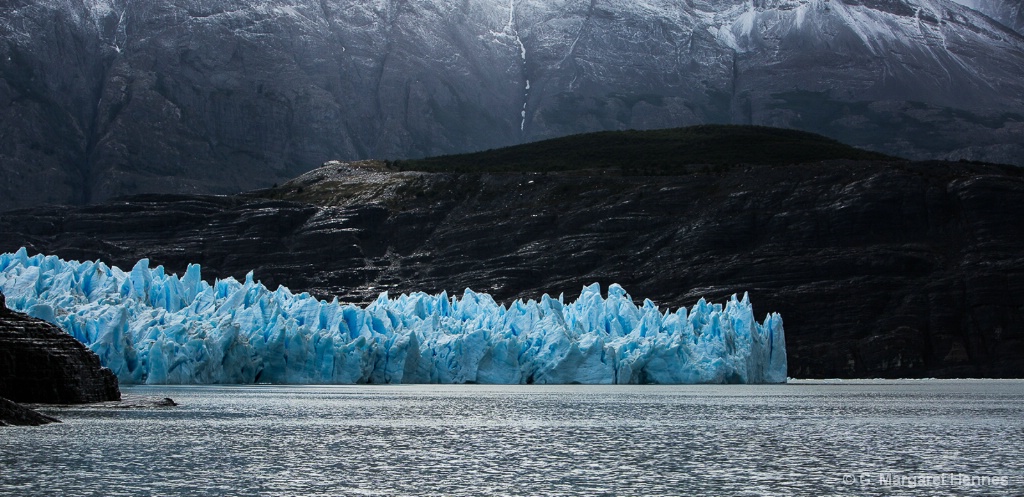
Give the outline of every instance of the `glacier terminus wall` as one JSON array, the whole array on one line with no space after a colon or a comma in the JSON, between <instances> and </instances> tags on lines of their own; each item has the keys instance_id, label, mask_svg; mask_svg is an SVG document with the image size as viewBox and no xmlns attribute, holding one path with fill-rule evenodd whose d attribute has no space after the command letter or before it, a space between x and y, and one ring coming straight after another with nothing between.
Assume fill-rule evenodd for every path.
<instances>
[{"instance_id":1,"label":"glacier terminus wall","mask_svg":"<svg viewBox=\"0 0 1024 497\"><path fill-rule=\"evenodd\" d=\"M620 285L610 285L604 297L598 284L586 287L576 301L569 303L544 295L539 302L518 300L505 307L486 295L466 289L461 298L417 293L392 298L385 293L365 308L320 300L280 287L272 292L249 275L243 283L231 278L208 283L202 279L199 265L191 265L181 277L166 274L162 267L151 268L144 258L128 273L100 262L65 261L53 256L28 256L26 249L0 256L0 289L6 296L9 307L56 324L95 351L124 384L282 383L307 384L402 383L586 384L689 383L785 383L787 367L783 322L779 314L768 314L762 322L755 321L750 299L733 297L724 306L700 300L690 310L662 311L648 299L638 307Z\"/></svg>"}]
</instances>

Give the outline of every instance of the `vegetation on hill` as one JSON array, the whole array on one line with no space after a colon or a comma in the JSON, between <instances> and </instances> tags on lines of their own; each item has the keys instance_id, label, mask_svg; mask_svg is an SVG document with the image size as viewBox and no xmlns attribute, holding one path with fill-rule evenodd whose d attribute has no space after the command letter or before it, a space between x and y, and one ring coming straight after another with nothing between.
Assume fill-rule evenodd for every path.
<instances>
[{"instance_id":1,"label":"vegetation on hill","mask_svg":"<svg viewBox=\"0 0 1024 497\"><path fill-rule=\"evenodd\" d=\"M617 169L627 174L673 175L692 172L695 166L728 166L742 164L775 165L795 164L832 160L892 160L896 158L851 147L835 140L811 133L794 130L756 126L724 125L703 125L683 128L639 131L634 130L601 132L577 135L474 153L389 162L389 166L402 170L441 172L549 172L591 169Z\"/></svg>"}]
</instances>

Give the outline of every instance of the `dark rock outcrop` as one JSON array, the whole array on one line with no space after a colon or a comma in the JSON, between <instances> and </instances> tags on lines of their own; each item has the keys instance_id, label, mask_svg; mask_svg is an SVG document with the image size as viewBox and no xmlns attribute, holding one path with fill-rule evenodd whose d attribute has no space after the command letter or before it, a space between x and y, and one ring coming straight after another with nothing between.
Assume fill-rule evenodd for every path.
<instances>
[{"instance_id":1,"label":"dark rock outcrop","mask_svg":"<svg viewBox=\"0 0 1024 497\"><path fill-rule=\"evenodd\" d=\"M460 291L467 286L505 300L565 292L570 299L586 284L619 282L634 295L667 306L692 305L700 296L719 301L732 293L749 291L758 312L778 311L785 319L791 377L1024 377L1024 214L1024 170L1015 167L943 162L832 162L785 166L695 167L689 175L657 177L625 176L615 170L552 174L451 174L390 171L381 164L331 164L272 190L241 196L140 196L84 208L52 207L9 212L0 218L0 251L20 248L75 259L99 259L127 268L143 257L181 274L189 262L203 263L205 277L243 276L251 268L263 283L359 303L371 302L379 292Z\"/></svg>"},{"instance_id":2,"label":"dark rock outcrop","mask_svg":"<svg viewBox=\"0 0 1024 497\"><path fill-rule=\"evenodd\" d=\"M4 308L0 309L0 396L16 402L33 403L66 404L107 401L120 399L117 377L108 369L101 366L98 356L72 337L53 325Z\"/></svg>"},{"instance_id":3,"label":"dark rock outcrop","mask_svg":"<svg viewBox=\"0 0 1024 497\"><path fill-rule=\"evenodd\" d=\"M410 158L485 149L595 130L664 128L704 123L762 124L814 131L865 148L914 159L959 158L1024 164L1024 36L976 11L944 0L712 0L682 2L479 0L470 1L212 0L9 1L0 6L0 209L52 203L88 203L133 193L232 193L283 182L329 159ZM963 0L1013 25L1020 16L1019 0Z\"/></svg>"},{"instance_id":4,"label":"dark rock outcrop","mask_svg":"<svg viewBox=\"0 0 1024 497\"><path fill-rule=\"evenodd\" d=\"M58 419L42 414L0 397L0 426L37 426L52 423L60 423Z\"/></svg>"}]
</instances>

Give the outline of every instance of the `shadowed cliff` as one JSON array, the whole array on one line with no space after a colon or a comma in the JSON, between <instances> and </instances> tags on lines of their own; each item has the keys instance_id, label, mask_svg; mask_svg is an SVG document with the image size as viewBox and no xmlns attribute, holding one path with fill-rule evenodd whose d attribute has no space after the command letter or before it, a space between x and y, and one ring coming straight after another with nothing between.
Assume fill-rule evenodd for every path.
<instances>
[{"instance_id":1,"label":"shadowed cliff","mask_svg":"<svg viewBox=\"0 0 1024 497\"><path fill-rule=\"evenodd\" d=\"M0 251L15 251L19 247L72 259L99 259L128 268L143 256L180 274L190 262L203 263L205 277L242 276L251 269L263 283L358 303L370 302L380 292L479 290L506 301L562 292L572 299L584 284L620 282L633 296L669 306L692 305L700 296L719 301L736 292L749 291L757 313L780 312L785 320L791 377L1024 376L1024 210L1024 169L999 165L845 158L801 163L775 159L764 165L750 155L735 160L666 169L641 157L591 170L581 161L561 172L439 173L397 169L428 168L414 163L331 163L276 188L238 196L136 196L85 208L51 207L7 212L0 219ZM519 165L484 163L480 168L511 171ZM453 157L447 164L470 163Z\"/></svg>"},{"instance_id":2,"label":"shadowed cliff","mask_svg":"<svg viewBox=\"0 0 1024 497\"><path fill-rule=\"evenodd\" d=\"M121 399L117 379L110 370L102 367L98 356L72 337L54 325L8 309L0 294L0 396L17 402L63 404L97 402Z\"/></svg>"}]
</instances>

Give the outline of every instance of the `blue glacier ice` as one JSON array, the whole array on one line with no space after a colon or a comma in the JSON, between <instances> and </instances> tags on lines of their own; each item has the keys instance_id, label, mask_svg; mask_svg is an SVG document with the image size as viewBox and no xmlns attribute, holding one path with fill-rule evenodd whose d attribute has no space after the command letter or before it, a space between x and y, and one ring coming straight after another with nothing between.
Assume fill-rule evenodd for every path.
<instances>
[{"instance_id":1,"label":"blue glacier ice","mask_svg":"<svg viewBox=\"0 0 1024 497\"><path fill-rule=\"evenodd\" d=\"M202 279L200 265L190 265L181 277L166 274L162 266L150 269L148 259L140 260L129 273L100 262L65 261L55 256L29 256L25 249L0 255L0 289L6 296L9 307L56 324L95 351L123 383L172 384L240 383L342 384L365 383L468 383L773 383L786 381L787 365L782 318L770 313L761 324L755 321L749 297L733 298L724 306L700 300L690 310L662 311L648 299L638 307L620 285L609 285L605 299L598 284L585 287L577 300L568 304L545 295L538 301L517 301L505 308L488 295L466 290L460 298L419 293L391 298L385 293L366 308L319 300L305 293L296 295L283 286L273 291L254 281L251 272L242 283L230 277L210 284Z\"/></svg>"}]
</instances>

